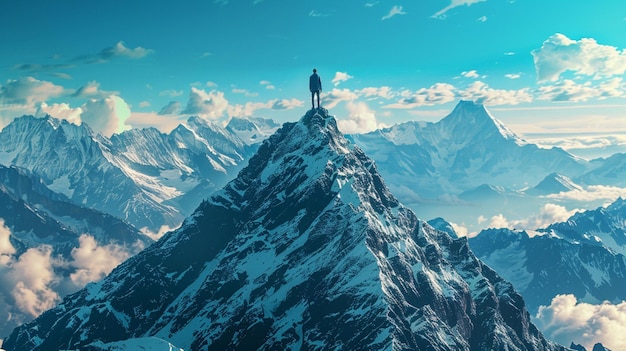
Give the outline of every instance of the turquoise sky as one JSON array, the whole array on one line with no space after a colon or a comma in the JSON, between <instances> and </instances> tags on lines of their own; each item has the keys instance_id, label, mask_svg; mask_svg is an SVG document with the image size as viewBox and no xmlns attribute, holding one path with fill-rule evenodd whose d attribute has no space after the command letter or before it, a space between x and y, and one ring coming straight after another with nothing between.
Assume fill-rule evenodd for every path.
<instances>
[{"instance_id":1,"label":"turquoise sky","mask_svg":"<svg viewBox=\"0 0 626 351\"><path fill-rule=\"evenodd\" d=\"M437 121L448 113L460 99L479 100L516 133L626 132L626 0L494 0L328 1L242 0L190 1L0 1L0 127L21 114L50 114L76 122L83 121L106 134L132 127L154 126L166 131L192 114L213 120L249 115L272 118L280 122L299 119L310 106L308 77L315 66L323 80L322 104L334 114L345 132L367 131L407 120Z\"/></svg>"}]
</instances>

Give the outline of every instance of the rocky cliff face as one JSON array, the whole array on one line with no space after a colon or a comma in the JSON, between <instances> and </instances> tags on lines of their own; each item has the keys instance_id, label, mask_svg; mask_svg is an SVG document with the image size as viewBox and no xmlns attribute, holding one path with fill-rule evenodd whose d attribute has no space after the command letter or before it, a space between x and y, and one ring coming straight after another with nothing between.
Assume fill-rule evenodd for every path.
<instances>
[{"instance_id":1,"label":"rocky cliff face","mask_svg":"<svg viewBox=\"0 0 626 351\"><path fill-rule=\"evenodd\" d=\"M311 110L297 123L286 124L265 142L239 176L200 205L183 226L119 266L106 278L69 297L35 321L15 329L3 346L8 350L42 350L92 347L96 344L156 336L182 348L196 350L255 349L442 350L564 350L546 340L530 321L523 300L509 284L473 255L465 238L455 238L433 228L397 201L388 190L373 161L338 132L335 120L324 110Z\"/></svg>"}]
</instances>

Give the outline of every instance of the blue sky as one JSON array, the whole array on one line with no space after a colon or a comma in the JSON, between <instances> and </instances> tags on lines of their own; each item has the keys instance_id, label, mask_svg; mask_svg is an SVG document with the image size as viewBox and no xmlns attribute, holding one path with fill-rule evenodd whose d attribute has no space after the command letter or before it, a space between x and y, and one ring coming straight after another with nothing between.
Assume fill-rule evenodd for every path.
<instances>
[{"instance_id":1,"label":"blue sky","mask_svg":"<svg viewBox=\"0 0 626 351\"><path fill-rule=\"evenodd\" d=\"M165 132L194 113L210 120L226 121L229 117L253 115L282 121L297 120L310 106L307 78L315 66L323 79L323 105L336 115L344 132L361 132L409 120L437 121L449 113L460 98L484 102L495 116L520 135L540 135L547 144L553 135L580 135L592 132L606 136L626 134L626 2L622 0L475 0L353 1L220 0L202 1L0 1L0 127L23 114L50 114L76 122L83 121L106 135L132 127L155 126ZM611 142L622 143L622 138L615 136Z\"/></svg>"}]
</instances>

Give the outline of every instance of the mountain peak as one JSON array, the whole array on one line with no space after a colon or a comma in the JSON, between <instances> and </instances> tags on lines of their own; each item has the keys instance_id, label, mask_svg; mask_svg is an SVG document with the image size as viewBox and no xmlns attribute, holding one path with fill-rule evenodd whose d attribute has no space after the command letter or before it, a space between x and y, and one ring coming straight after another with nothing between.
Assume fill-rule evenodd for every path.
<instances>
[{"instance_id":1,"label":"mountain peak","mask_svg":"<svg viewBox=\"0 0 626 351\"><path fill-rule=\"evenodd\" d=\"M496 133L505 139L510 139L514 140L521 145L525 143L511 131L501 122L493 117L483 104L474 101L460 100L452 112L439 122L442 129L451 131L450 133L458 138L467 138L467 133L473 133L476 137L485 138Z\"/></svg>"},{"instance_id":2,"label":"mountain peak","mask_svg":"<svg viewBox=\"0 0 626 351\"><path fill-rule=\"evenodd\" d=\"M58 307L43 314L38 320L15 329L3 346L9 351L27 349L87 348L97 342L104 343L155 336L185 349L219 350L228 349L372 349L376 350L409 349L476 349L562 350L544 339L530 321L521 297L500 277L474 257L465 238L456 239L429 226L396 200L384 183L374 162L339 132L335 119L322 108L308 111L297 123L286 123L265 141L238 176L200 205L178 230L172 231L145 250L118 266L108 277L65 299Z\"/></svg>"}]
</instances>

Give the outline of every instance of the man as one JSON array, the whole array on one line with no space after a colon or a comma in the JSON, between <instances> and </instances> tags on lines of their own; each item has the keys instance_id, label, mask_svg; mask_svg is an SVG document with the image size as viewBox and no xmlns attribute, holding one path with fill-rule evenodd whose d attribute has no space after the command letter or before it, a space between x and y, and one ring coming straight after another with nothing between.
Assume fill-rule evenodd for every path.
<instances>
[{"instance_id":1,"label":"man","mask_svg":"<svg viewBox=\"0 0 626 351\"><path fill-rule=\"evenodd\" d=\"M320 106L320 93L322 89L321 79L317 73L317 69L313 69L313 73L310 77L310 90L312 95L311 100L312 98L312 108L315 108L314 101L314 97L317 93L317 103L318 109Z\"/></svg>"}]
</instances>

